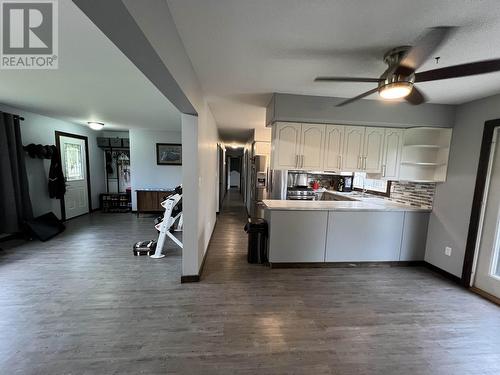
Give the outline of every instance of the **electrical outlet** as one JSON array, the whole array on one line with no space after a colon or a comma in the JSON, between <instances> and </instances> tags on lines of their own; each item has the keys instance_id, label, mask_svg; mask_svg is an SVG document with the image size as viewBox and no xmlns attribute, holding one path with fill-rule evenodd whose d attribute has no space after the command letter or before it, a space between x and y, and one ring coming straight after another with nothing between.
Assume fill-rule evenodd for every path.
<instances>
[{"instance_id":1,"label":"electrical outlet","mask_svg":"<svg viewBox=\"0 0 500 375\"><path fill-rule=\"evenodd\" d=\"M445 246L445 255L450 256L451 256L452 252L452 248L447 246L446 248Z\"/></svg>"}]
</instances>

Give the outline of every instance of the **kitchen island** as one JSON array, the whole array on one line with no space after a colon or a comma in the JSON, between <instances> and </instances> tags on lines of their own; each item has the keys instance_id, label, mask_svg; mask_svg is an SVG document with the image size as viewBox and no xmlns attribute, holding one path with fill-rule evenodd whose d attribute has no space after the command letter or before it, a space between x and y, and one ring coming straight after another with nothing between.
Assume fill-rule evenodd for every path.
<instances>
[{"instance_id":1,"label":"kitchen island","mask_svg":"<svg viewBox=\"0 0 500 375\"><path fill-rule=\"evenodd\" d=\"M304 263L317 263L399 262L420 261L424 260L426 238L430 210L397 203L374 197L359 197L346 201L303 201L281 200L264 200L265 217L269 225L268 257L271 265L290 265Z\"/></svg>"}]
</instances>

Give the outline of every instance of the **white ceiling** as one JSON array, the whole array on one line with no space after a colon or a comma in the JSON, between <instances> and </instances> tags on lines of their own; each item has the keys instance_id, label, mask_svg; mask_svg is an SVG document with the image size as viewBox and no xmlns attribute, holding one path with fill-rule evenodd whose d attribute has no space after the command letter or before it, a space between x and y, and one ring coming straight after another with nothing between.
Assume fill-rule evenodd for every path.
<instances>
[{"instance_id":1,"label":"white ceiling","mask_svg":"<svg viewBox=\"0 0 500 375\"><path fill-rule=\"evenodd\" d=\"M313 83L314 77L322 75L378 77L386 67L382 60L383 54L393 47L410 44L428 27L444 25L461 27L435 55L442 57L438 66L433 60L427 62L421 70L479 60L500 57L500 1L496 0L336 0L167 0L180 35L213 111L222 134L227 138L245 138L246 129L264 126L265 108L272 92L276 92L343 97L355 96L373 87L369 84L351 83ZM487 75L419 84L432 103L458 104L500 92L500 72ZM375 93L369 99L379 99Z\"/></svg>"},{"instance_id":2,"label":"white ceiling","mask_svg":"<svg viewBox=\"0 0 500 375\"><path fill-rule=\"evenodd\" d=\"M0 102L38 113L85 125L90 120L105 122L107 130L137 128L181 130L180 113L157 89L83 13L69 0L60 0L59 5L59 70L0 70Z\"/></svg>"}]
</instances>

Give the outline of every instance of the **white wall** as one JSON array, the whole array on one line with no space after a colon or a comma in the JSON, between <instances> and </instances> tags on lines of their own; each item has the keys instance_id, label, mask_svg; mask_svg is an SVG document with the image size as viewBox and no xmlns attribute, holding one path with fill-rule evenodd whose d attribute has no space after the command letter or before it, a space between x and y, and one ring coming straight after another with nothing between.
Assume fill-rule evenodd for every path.
<instances>
[{"instance_id":1,"label":"white wall","mask_svg":"<svg viewBox=\"0 0 500 375\"><path fill-rule=\"evenodd\" d=\"M460 105L456 113L456 121L453 131L448 169L447 181L437 185L433 208L429 225L425 260L430 263L459 277L461 277L473 197L483 131L485 121L500 118L500 95L499 95ZM449 257L444 254L445 245L452 247L452 255Z\"/></svg>"},{"instance_id":2,"label":"white wall","mask_svg":"<svg viewBox=\"0 0 500 375\"><path fill-rule=\"evenodd\" d=\"M131 186L132 192L132 210L137 210L137 196L135 191L138 189L147 188L153 189L158 188L163 189L174 188L182 183L182 166L177 166L157 165L156 152L156 143L182 143L181 132L177 132L156 130L131 129L129 133L130 145Z\"/></svg>"},{"instance_id":3,"label":"white wall","mask_svg":"<svg viewBox=\"0 0 500 375\"><path fill-rule=\"evenodd\" d=\"M205 96L177 30L166 1L162 0L149 0L147 8L140 2L129 0L123 0L125 6L177 83L196 110L198 117L182 114L183 174L182 178L184 198L183 203L184 223L183 242L184 240L182 275L198 275L216 220L218 179L217 178L217 152L218 130ZM162 77L157 77L160 82Z\"/></svg>"},{"instance_id":4,"label":"white wall","mask_svg":"<svg viewBox=\"0 0 500 375\"><path fill-rule=\"evenodd\" d=\"M216 222L218 179L217 151L218 133L214 117L206 104L201 116L182 115L182 124L183 162L183 193L184 233L183 238L184 244L182 268L182 275L197 275L208 247L209 242ZM191 232L197 235L192 237Z\"/></svg>"},{"instance_id":5,"label":"white wall","mask_svg":"<svg viewBox=\"0 0 500 375\"><path fill-rule=\"evenodd\" d=\"M94 131L85 126L64 121L0 104L0 110L10 113L17 114L25 118L21 123L21 133L23 144L26 145L31 143L47 145L45 144L55 145L55 131L65 132L88 137L88 141L89 153L92 209L99 209L99 194L105 192L105 181L104 158L103 152L97 146L96 137L100 136L100 132ZM35 217L49 212L53 212L61 219L60 200L50 198L48 192L48 173L50 165L50 160L33 159L28 156L26 158L26 166L29 184L30 196Z\"/></svg>"}]
</instances>

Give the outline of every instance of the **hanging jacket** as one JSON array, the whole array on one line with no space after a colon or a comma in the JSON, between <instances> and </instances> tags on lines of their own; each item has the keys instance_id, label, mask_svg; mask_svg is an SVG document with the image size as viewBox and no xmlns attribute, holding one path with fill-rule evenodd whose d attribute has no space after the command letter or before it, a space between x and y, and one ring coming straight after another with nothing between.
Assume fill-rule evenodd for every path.
<instances>
[{"instance_id":1,"label":"hanging jacket","mask_svg":"<svg viewBox=\"0 0 500 375\"><path fill-rule=\"evenodd\" d=\"M63 199L66 191L66 186L65 179L63 173L61 160L59 151L56 146L51 146L52 150L52 155L49 173L48 187L49 193L50 198Z\"/></svg>"}]
</instances>

